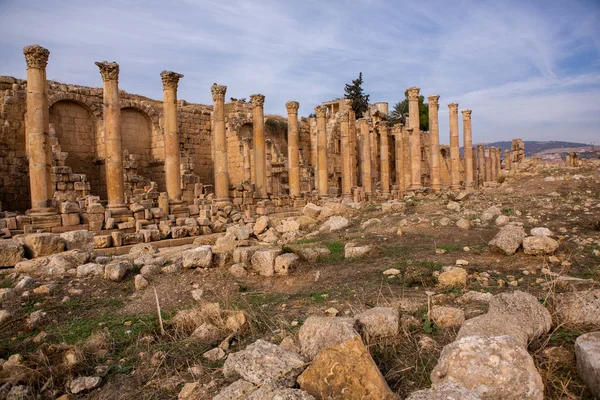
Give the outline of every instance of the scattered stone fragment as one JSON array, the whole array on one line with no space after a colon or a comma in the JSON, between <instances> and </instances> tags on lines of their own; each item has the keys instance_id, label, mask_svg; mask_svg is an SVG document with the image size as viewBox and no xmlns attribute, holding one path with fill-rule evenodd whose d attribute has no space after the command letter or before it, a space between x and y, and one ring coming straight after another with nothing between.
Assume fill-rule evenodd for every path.
<instances>
[{"instance_id":1,"label":"scattered stone fragment","mask_svg":"<svg viewBox=\"0 0 600 400\"><path fill-rule=\"evenodd\" d=\"M301 352L305 358L312 359L323 349L334 346L348 339L359 335L354 327L355 323L355 319L351 318L329 317L322 317L310 316L305 321L299 331L298 336Z\"/></svg>"},{"instance_id":2,"label":"scattered stone fragment","mask_svg":"<svg viewBox=\"0 0 600 400\"><path fill-rule=\"evenodd\" d=\"M495 225L498 226L503 226L507 225L510 221L509 217L504 215L499 215L495 220Z\"/></svg>"},{"instance_id":3,"label":"scattered stone fragment","mask_svg":"<svg viewBox=\"0 0 600 400\"><path fill-rule=\"evenodd\" d=\"M239 379L223 389L212 399L215 400L233 400L247 398L246 396L257 389L255 385L242 379Z\"/></svg>"},{"instance_id":4,"label":"scattered stone fragment","mask_svg":"<svg viewBox=\"0 0 600 400\"><path fill-rule=\"evenodd\" d=\"M465 286L467 281L467 272L464 268L456 267L444 267L444 268L438 277L438 281L441 287L458 287Z\"/></svg>"},{"instance_id":5,"label":"scattered stone fragment","mask_svg":"<svg viewBox=\"0 0 600 400\"><path fill-rule=\"evenodd\" d=\"M60 236L64 241L66 250L71 250L75 249L87 252L93 252L95 246L94 233L87 230L75 230L77 231L72 231L61 233Z\"/></svg>"},{"instance_id":6,"label":"scattered stone fragment","mask_svg":"<svg viewBox=\"0 0 600 400\"><path fill-rule=\"evenodd\" d=\"M508 255L514 254L521 245L526 235L522 227L512 225L508 225L501 229L498 233L489 243L490 250L501 254Z\"/></svg>"},{"instance_id":7,"label":"scattered stone fragment","mask_svg":"<svg viewBox=\"0 0 600 400\"><path fill-rule=\"evenodd\" d=\"M596 331L580 335L575 342L575 353L577 361L577 369L580 376L592 393L595 398L600 398L600 331Z\"/></svg>"},{"instance_id":8,"label":"scattered stone fragment","mask_svg":"<svg viewBox=\"0 0 600 400\"><path fill-rule=\"evenodd\" d=\"M203 352L203 357L211 361L218 361L225 357L225 352L219 347L215 348L204 353Z\"/></svg>"},{"instance_id":9,"label":"scattered stone fragment","mask_svg":"<svg viewBox=\"0 0 600 400\"><path fill-rule=\"evenodd\" d=\"M280 255L276 257L274 267L274 272L278 275L288 275L289 271L294 269L299 262L299 258L296 254L292 253L286 253Z\"/></svg>"},{"instance_id":10,"label":"scattered stone fragment","mask_svg":"<svg viewBox=\"0 0 600 400\"><path fill-rule=\"evenodd\" d=\"M402 272L400 270L393 268L391 268L384 271L383 274L384 275L393 276L398 275Z\"/></svg>"},{"instance_id":11,"label":"scattered stone fragment","mask_svg":"<svg viewBox=\"0 0 600 400\"><path fill-rule=\"evenodd\" d=\"M307 203L303 209L303 214L311 218L316 219L318 218L320 213L321 213L322 207L316 205L312 203Z\"/></svg>"},{"instance_id":12,"label":"scattered stone fragment","mask_svg":"<svg viewBox=\"0 0 600 400\"><path fill-rule=\"evenodd\" d=\"M25 251L22 245L17 241L13 239L4 239L0 241L0 267L13 267L19 262L23 260L25 256Z\"/></svg>"},{"instance_id":13,"label":"scattered stone fragment","mask_svg":"<svg viewBox=\"0 0 600 400\"><path fill-rule=\"evenodd\" d=\"M457 308L440 306L434 306L431 311L431 317L433 321L439 328L444 329L460 327L465 321L465 314L463 310Z\"/></svg>"},{"instance_id":14,"label":"scattered stone fragment","mask_svg":"<svg viewBox=\"0 0 600 400\"><path fill-rule=\"evenodd\" d=\"M346 259L359 258L365 255L371 251L371 247L370 245L358 246L357 247L355 243L350 242L345 244L344 251L344 256Z\"/></svg>"},{"instance_id":15,"label":"scattered stone fragment","mask_svg":"<svg viewBox=\"0 0 600 400\"><path fill-rule=\"evenodd\" d=\"M469 220L462 218L461 218L456 222L456 226L462 229L468 230L471 226L471 224Z\"/></svg>"},{"instance_id":16,"label":"scattered stone fragment","mask_svg":"<svg viewBox=\"0 0 600 400\"><path fill-rule=\"evenodd\" d=\"M588 290L556 294L553 299L553 308L558 322L570 326L584 325L593 326L600 328L600 289L590 289Z\"/></svg>"},{"instance_id":17,"label":"scattered stone fragment","mask_svg":"<svg viewBox=\"0 0 600 400\"><path fill-rule=\"evenodd\" d=\"M97 388L101 386L102 382L102 377L80 377L71 381L70 387L71 393L76 394L86 392Z\"/></svg>"},{"instance_id":18,"label":"scattered stone fragment","mask_svg":"<svg viewBox=\"0 0 600 400\"><path fill-rule=\"evenodd\" d=\"M276 386L271 384L267 384L262 386L257 390L253 392L252 391L246 400L264 400L268 399L277 400L315 400L315 398L306 392L300 389L282 388Z\"/></svg>"},{"instance_id":19,"label":"scattered stone fragment","mask_svg":"<svg viewBox=\"0 0 600 400\"><path fill-rule=\"evenodd\" d=\"M529 236L524 239L523 244L524 253L531 255L540 255L553 254L559 246L558 242L548 236Z\"/></svg>"},{"instance_id":20,"label":"scattered stone fragment","mask_svg":"<svg viewBox=\"0 0 600 400\"><path fill-rule=\"evenodd\" d=\"M411 394L406 400L481 400L482 398L476 393L452 381L434 385L429 389L420 390Z\"/></svg>"},{"instance_id":21,"label":"scattered stone fragment","mask_svg":"<svg viewBox=\"0 0 600 400\"><path fill-rule=\"evenodd\" d=\"M137 274L134 279L134 285L136 290L141 290L145 288L149 285L148 281L140 274Z\"/></svg>"},{"instance_id":22,"label":"scattered stone fragment","mask_svg":"<svg viewBox=\"0 0 600 400\"><path fill-rule=\"evenodd\" d=\"M398 334L399 320L399 314L396 309L388 307L376 307L367 310L357 315L356 318L358 322L360 330L367 341L374 339L378 339L388 337L392 337Z\"/></svg>"},{"instance_id":23,"label":"scattered stone fragment","mask_svg":"<svg viewBox=\"0 0 600 400\"><path fill-rule=\"evenodd\" d=\"M81 265L77 267L77 277L81 278L93 276L100 276L104 275L105 266L100 264L94 263L86 263L88 264Z\"/></svg>"},{"instance_id":24,"label":"scattered stone fragment","mask_svg":"<svg viewBox=\"0 0 600 400\"><path fill-rule=\"evenodd\" d=\"M549 229L545 227L537 227L531 229L530 234L533 236L553 236L553 232Z\"/></svg>"},{"instance_id":25,"label":"scattered stone fragment","mask_svg":"<svg viewBox=\"0 0 600 400\"><path fill-rule=\"evenodd\" d=\"M326 221L325 221L319 230L322 232L336 231L344 228L349 225L349 220L344 217L335 215L331 217Z\"/></svg>"},{"instance_id":26,"label":"scattered stone fragment","mask_svg":"<svg viewBox=\"0 0 600 400\"><path fill-rule=\"evenodd\" d=\"M29 258L34 258L47 256L65 251L65 240L56 234L50 233L33 233L25 236L24 241L24 246L26 254Z\"/></svg>"},{"instance_id":27,"label":"scattered stone fragment","mask_svg":"<svg viewBox=\"0 0 600 400\"><path fill-rule=\"evenodd\" d=\"M207 245L203 245L187 251L183 252L182 257L183 268L208 268L212 266L213 255L211 246Z\"/></svg>"},{"instance_id":28,"label":"scattered stone fragment","mask_svg":"<svg viewBox=\"0 0 600 400\"><path fill-rule=\"evenodd\" d=\"M104 269L104 277L105 279L117 282L122 280L125 276L127 272L129 264L126 262L119 261L115 261L106 265Z\"/></svg>"},{"instance_id":29,"label":"scattered stone fragment","mask_svg":"<svg viewBox=\"0 0 600 400\"><path fill-rule=\"evenodd\" d=\"M275 272L275 259L283 252L279 249L265 249L263 250L259 250L254 253L251 258L251 267L252 271L257 273L263 276L273 276Z\"/></svg>"}]
</instances>

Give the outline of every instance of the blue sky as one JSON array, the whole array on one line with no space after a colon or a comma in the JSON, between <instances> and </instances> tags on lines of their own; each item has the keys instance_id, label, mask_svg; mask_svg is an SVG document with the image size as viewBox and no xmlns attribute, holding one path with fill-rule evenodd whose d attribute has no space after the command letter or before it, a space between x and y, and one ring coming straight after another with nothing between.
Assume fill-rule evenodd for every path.
<instances>
[{"instance_id":1,"label":"blue sky","mask_svg":"<svg viewBox=\"0 0 600 400\"><path fill-rule=\"evenodd\" d=\"M120 89L161 100L163 96L159 72L167 68L186 75L180 82L179 97L191 102L211 104L210 86L214 81L228 86L227 97L244 98L255 92L266 95L265 112L285 115L285 101L299 100L301 115L307 116L317 104L343 95L343 86L363 71L364 87L373 102L386 101L392 104L402 99L406 88L419 85L422 95L440 94L440 142L448 143L448 103L459 102L459 109L471 108L475 143L522 137L526 140L565 140L600 143L600 3L596 0L449 1L309 0L178 0L71 0L0 0L0 74L24 78L26 72L22 46L37 43L51 50L47 78L69 83L101 87L101 78L94 61L116 61L121 65Z\"/></svg>"}]
</instances>

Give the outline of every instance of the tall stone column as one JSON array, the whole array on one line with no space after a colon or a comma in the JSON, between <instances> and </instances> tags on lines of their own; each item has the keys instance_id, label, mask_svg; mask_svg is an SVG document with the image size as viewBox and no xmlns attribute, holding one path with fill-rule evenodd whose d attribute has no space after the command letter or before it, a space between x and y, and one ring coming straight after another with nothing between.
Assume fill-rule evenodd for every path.
<instances>
[{"instance_id":1,"label":"tall stone column","mask_svg":"<svg viewBox=\"0 0 600 400\"><path fill-rule=\"evenodd\" d=\"M118 86L119 65L115 62L110 62L104 61L95 63L99 68L104 84L103 94L104 102L104 121L106 153L106 176L108 203L107 208L116 211L123 211L127 209L124 201L124 175L122 146L121 123L120 98Z\"/></svg>"},{"instance_id":2,"label":"tall stone column","mask_svg":"<svg viewBox=\"0 0 600 400\"><path fill-rule=\"evenodd\" d=\"M288 164L289 188L290 196L295 197L300 197L300 177L299 154L299 132L298 115L299 103L295 101L287 101L286 106L288 117Z\"/></svg>"},{"instance_id":3,"label":"tall stone column","mask_svg":"<svg viewBox=\"0 0 600 400\"><path fill-rule=\"evenodd\" d=\"M164 106L164 134L165 156L165 165L166 185L168 197L172 204L181 203L182 189L181 189L180 144L178 131L177 91L179 79L183 78L183 75L172 71L162 71L160 75L163 83Z\"/></svg>"},{"instance_id":4,"label":"tall stone column","mask_svg":"<svg viewBox=\"0 0 600 400\"><path fill-rule=\"evenodd\" d=\"M49 140L49 124L46 70L49 54L48 50L38 45L25 46L23 50L27 66L27 95L26 99L27 115L26 127L27 151L29 166L29 178L30 186L31 208L27 214L34 215L50 215L57 212L51 206L51 200L53 192L50 172L51 160L51 148Z\"/></svg>"},{"instance_id":5,"label":"tall stone column","mask_svg":"<svg viewBox=\"0 0 600 400\"><path fill-rule=\"evenodd\" d=\"M451 178L451 190L456 190L460 189L460 161L459 144L458 121L458 103L451 103L447 106L449 107L450 137L450 142Z\"/></svg>"},{"instance_id":6,"label":"tall stone column","mask_svg":"<svg viewBox=\"0 0 600 400\"><path fill-rule=\"evenodd\" d=\"M490 154L491 154L491 150L488 146L484 149L484 153L485 173L485 182L489 182L492 181L492 166Z\"/></svg>"},{"instance_id":7,"label":"tall stone column","mask_svg":"<svg viewBox=\"0 0 600 400\"><path fill-rule=\"evenodd\" d=\"M496 148L496 177L499 178L501 173L501 150L500 148Z\"/></svg>"},{"instance_id":8,"label":"tall stone column","mask_svg":"<svg viewBox=\"0 0 600 400\"><path fill-rule=\"evenodd\" d=\"M401 192L402 194L405 189L404 174L404 154L403 137L402 133L403 129L402 123L394 127L395 139L395 164L396 180L396 184Z\"/></svg>"},{"instance_id":9,"label":"tall stone column","mask_svg":"<svg viewBox=\"0 0 600 400\"><path fill-rule=\"evenodd\" d=\"M226 86L214 83L211 87L211 91L213 99L213 116L214 162L215 201L225 202L229 200L229 188L227 144L225 124L224 105L224 100L227 88Z\"/></svg>"},{"instance_id":10,"label":"tall stone column","mask_svg":"<svg viewBox=\"0 0 600 400\"><path fill-rule=\"evenodd\" d=\"M491 182L496 182L497 180L496 158L496 149L495 147L491 147L490 152L490 166L491 170L490 179Z\"/></svg>"},{"instance_id":11,"label":"tall stone column","mask_svg":"<svg viewBox=\"0 0 600 400\"><path fill-rule=\"evenodd\" d=\"M243 161L244 181L251 182L252 180L251 165L251 143L252 139L248 137L244 137L246 138L242 138L242 149Z\"/></svg>"},{"instance_id":12,"label":"tall stone column","mask_svg":"<svg viewBox=\"0 0 600 400\"><path fill-rule=\"evenodd\" d=\"M255 179L256 185L256 191L259 198L264 199L268 198L266 179L266 153L264 127L264 104L265 96L261 94L254 94L249 97L253 106L253 134Z\"/></svg>"},{"instance_id":13,"label":"tall stone column","mask_svg":"<svg viewBox=\"0 0 600 400\"><path fill-rule=\"evenodd\" d=\"M388 129L386 120L379 123L380 145L380 160L381 164L380 169L381 176L380 177L380 181L382 192L389 195L390 191L389 149L388 138Z\"/></svg>"},{"instance_id":14,"label":"tall stone column","mask_svg":"<svg viewBox=\"0 0 600 400\"><path fill-rule=\"evenodd\" d=\"M369 130L368 121L365 117L360 119L362 154L362 179L363 187L365 194L372 194L371 165L371 153L370 134Z\"/></svg>"},{"instance_id":15,"label":"tall stone column","mask_svg":"<svg viewBox=\"0 0 600 400\"><path fill-rule=\"evenodd\" d=\"M327 147L326 119L326 107L322 106L315 107L315 111L317 118L317 141L318 161L317 159L318 167L318 189L320 197L327 197L328 195Z\"/></svg>"},{"instance_id":16,"label":"tall stone column","mask_svg":"<svg viewBox=\"0 0 600 400\"><path fill-rule=\"evenodd\" d=\"M472 136L471 121L471 116L472 110L466 109L461 112L463 116L463 129L464 151L464 160L465 170L464 183L465 187L471 187L475 185L474 175L473 160Z\"/></svg>"},{"instance_id":17,"label":"tall stone column","mask_svg":"<svg viewBox=\"0 0 600 400\"><path fill-rule=\"evenodd\" d=\"M408 89L407 88L409 104L409 128L414 129L410 137L411 159L411 189L422 188L421 177L421 149L420 130L419 107L418 101L420 88L416 87L412 87Z\"/></svg>"},{"instance_id":18,"label":"tall stone column","mask_svg":"<svg viewBox=\"0 0 600 400\"><path fill-rule=\"evenodd\" d=\"M439 99L440 95L433 95L429 96L428 95L429 113L430 157L431 157L431 186L432 190L437 191L441 190L440 169L440 160L439 137L439 125L438 121Z\"/></svg>"},{"instance_id":19,"label":"tall stone column","mask_svg":"<svg viewBox=\"0 0 600 400\"><path fill-rule=\"evenodd\" d=\"M342 180L342 197L346 198L350 198L352 194L351 190L352 186L351 166L350 141L349 115L348 111L344 111L341 115L340 124L340 139L342 171L341 170Z\"/></svg>"},{"instance_id":20,"label":"tall stone column","mask_svg":"<svg viewBox=\"0 0 600 400\"><path fill-rule=\"evenodd\" d=\"M510 150L506 150L504 151L505 163L505 169L510 171L511 167Z\"/></svg>"},{"instance_id":21,"label":"tall stone column","mask_svg":"<svg viewBox=\"0 0 600 400\"><path fill-rule=\"evenodd\" d=\"M352 187L357 185L357 158L356 121L356 115L352 108L352 101L349 99L343 99L344 108L348 111L349 135L350 161L351 169L350 167L351 185Z\"/></svg>"},{"instance_id":22,"label":"tall stone column","mask_svg":"<svg viewBox=\"0 0 600 400\"><path fill-rule=\"evenodd\" d=\"M477 145L477 154L478 160L477 164L478 170L478 184L482 185L485 180L485 162L483 145Z\"/></svg>"},{"instance_id":23,"label":"tall stone column","mask_svg":"<svg viewBox=\"0 0 600 400\"><path fill-rule=\"evenodd\" d=\"M413 133L413 128L407 127L404 128L403 139L404 155L403 159L404 165L404 171L405 175L404 180L405 190L410 190L412 183L412 158L411 154L412 150L411 145L411 137Z\"/></svg>"}]
</instances>

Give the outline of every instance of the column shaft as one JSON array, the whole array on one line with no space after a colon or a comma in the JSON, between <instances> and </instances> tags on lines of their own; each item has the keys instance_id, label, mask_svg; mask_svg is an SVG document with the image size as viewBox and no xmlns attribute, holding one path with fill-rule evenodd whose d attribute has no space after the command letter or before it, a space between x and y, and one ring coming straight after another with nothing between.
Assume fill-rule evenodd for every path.
<instances>
[{"instance_id":1,"label":"column shaft","mask_svg":"<svg viewBox=\"0 0 600 400\"><path fill-rule=\"evenodd\" d=\"M505 163L505 169L510 171L511 167L510 150L506 150L504 151Z\"/></svg>"},{"instance_id":2,"label":"column shaft","mask_svg":"<svg viewBox=\"0 0 600 400\"><path fill-rule=\"evenodd\" d=\"M380 154L381 152L380 159L381 164L380 169L380 179L381 189L384 194L390 194L390 176L389 155L388 132L387 122L382 120L379 124L380 144L381 147Z\"/></svg>"},{"instance_id":3,"label":"column shaft","mask_svg":"<svg viewBox=\"0 0 600 400\"><path fill-rule=\"evenodd\" d=\"M404 154L403 158L405 178L404 179L404 189L407 190L411 189L412 185L412 156L411 137L413 133L413 129L409 127L405 127L403 134L403 142Z\"/></svg>"},{"instance_id":4,"label":"column shaft","mask_svg":"<svg viewBox=\"0 0 600 400\"><path fill-rule=\"evenodd\" d=\"M223 85L213 84L211 90L213 101L213 119L214 163L215 200L221 201L225 201L229 200L229 189L227 144L225 124L224 105L224 98L227 87Z\"/></svg>"},{"instance_id":5,"label":"column shaft","mask_svg":"<svg viewBox=\"0 0 600 400\"><path fill-rule=\"evenodd\" d=\"M256 185L256 191L259 198L264 199L268 198L266 178L266 153L264 127L264 103L265 97L261 94L254 94L250 96L250 98L253 105L253 134L255 179Z\"/></svg>"},{"instance_id":6,"label":"column shaft","mask_svg":"<svg viewBox=\"0 0 600 400\"><path fill-rule=\"evenodd\" d=\"M485 182L489 182L492 181L492 169L490 153L491 153L489 146L484 149L485 154L484 158L485 168Z\"/></svg>"},{"instance_id":7,"label":"column shaft","mask_svg":"<svg viewBox=\"0 0 600 400\"><path fill-rule=\"evenodd\" d=\"M326 107L320 106L316 106L315 110L317 118L317 136L318 158L318 190L321 197L328 197L328 181L327 158L327 143L326 122L325 118L326 112Z\"/></svg>"},{"instance_id":8,"label":"column shaft","mask_svg":"<svg viewBox=\"0 0 600 400\"><path fill-rule=\"evenodd\" d=\"M407 89L408 93L409 107L409 127L414 130L410 136L411 160L411 189L422 188L421 177L421 145L420 130L419 107L419 93L420 89L416 87Z\"/></svg>"},{"instance_id":9,"label":"column shaft","mask_svg":"<svg viewBox=\"0 0 600 400\"><path fill-rule=\"evenodd\" d=\"M372 193L371 166L371 153L370 134L369 130L368 121L365 117L360 120L361 135L362 151L362 181L364 192L368 194Z\"/></svg>"},{"instance_id":10,"label":"column shaft","mask_svg":"<svg viewBox=\"0 0 600 400\"><path fill-rule=\"evenodd\" d=\"M463 128L464 150L464 156L465 174L464 181L465 187L470 187L474 185L473 158L472 140L471 117L471 110L467 109L462 111L463 117Z\"/></svg>"},{"instance_id":11,"label":"column shaft","mask_svg":"<svg viewBox=\"0 0 600 400\"><path fill-rule=\"evenodd\" d=\"M448 105L450 117L450 148L451 170L451 189L456 190L460 189L460 160L459 145L458 122L458 103L452 103Z\"/></svg>"},{"instance_id":12,"label":"column shaft","mask_svg":"<svg viewBox=\"0 0 600 400\"><path fill-rule=\"evenodd\" d=\"M351 169L351 158L350 151L349 124L348 111L344 111L341 116L340 129L341 147L342 171L342 196L348 199L351 195L352 182Z\"/></svg>"},{"instance_id":13,"label":"column shaft","mask_svg":"<svg viewBox=\"0 0 600 400\"><path fill-rule=\"evenodd\" d=\"M180 151L180 144L178 132L177 90L178 82L183 75L170 71L163 71L161 75L163 86L164 104L163 102L164 114L164 131L165 153L165 164L166 186L169 200L173 202L180 202L182 194L181 182Z\"/></svg>"},{"instance_id":14,"label":"column shaft","mask_svg":"<svg viewBox=\"0 0 600 400\"><path fill-rule=\"evenodd\" d=\"M440 171L440 160L439 137L439 127L438 118L439 102L438 104L439 95L428 96L429 106L429 125L430 139L431 177L431 186L432 190L437 191L441 190Z\"/></svg>"},{"instance_id":15,"label":"column shaft","mask_svg":"<svg viewBox=\"0 0 600 400\"><path fill-rule=\"evenodd\" d=\"M252 177L251 174L251 148L250 144L252 139L250 138L243 138L242 141L243 166L244 172L244 181L251 182Z\"/></svg>"},{"instance_id":16,"label":"column shaft","mask_svg":"<svg viewBox=\"0 0 600 400\"><path fill-rule=\"evenodd\" d=\"M405 187L404 176L404 150L402 133L403 129L402 125L397 125L394 127L395 139L395 160L396 184L401 192L404 192Z\"/></svg>"},{"instance_id":17,"label":"column shaft","mask_svg":"<svg viewBox=\"0 0 600 400\"><path fill-rule=\"evenodd\" d=\"M290 101L286 103L288 115L288 164L289 188L290 196L295 197L300 197L300 178L299 155L299 136L298 113L299 103L295 101Z\"/></svg>"}]
</instances>

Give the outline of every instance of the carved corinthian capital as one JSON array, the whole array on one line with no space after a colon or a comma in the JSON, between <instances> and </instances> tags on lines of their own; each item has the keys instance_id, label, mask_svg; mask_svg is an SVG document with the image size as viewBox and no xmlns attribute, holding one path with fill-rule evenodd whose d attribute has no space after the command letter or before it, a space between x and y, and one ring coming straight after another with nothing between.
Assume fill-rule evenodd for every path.
<instances>
[{"instance_id":1,"label":"carved corinthian capital","mask_svg":"<svg viewBox=\"0 0 600 400\"><path fill-rule=\"evenodd\" d=\"M104 82L118 80L119 70L119 65L115 62L101 61L103 62L94 62L99 67L102 78Z\"/></svg>"},{"instance_id":2,"label":"carved corinthian capital","mask_svg":"<svg viewBox=\"0 0 600 400\"><path fill-rule=\"evenodd\" d=\"M160 73L164 89L169 89L174 90L176 91L178 87L178 83L179 79L183 78L185 76L183 74L175 73L177 72L169 71L165 70Z\"/></svg>"},{"instance_id":3,"label":"carved corinthian capital","mask_svg":"<svg viewBox=\"0 0 600 400\"><path fill-rule=\"evenodd\" d=\"M299 104L297 101L289 101L285 103L288 114L289 115L295 114L296 115L298 114Z\"/></svg>"},{"instance_id":4,"label":"carved corinthian capital","mask_svg":"<svg viewBox=\"0 0 600 400\"><path fill-rule=\"evenodd\" d=\"M314 108L317 118L325 118L327 108L323 106L317 106Z\"/></svg>"},{"instance_id":5,"label":"carved corinthian capital","mask_svg":"<svg viewBox=\"0 0 600 400\"><path fill-rule=\"evenodd\" d=\"M464 109L466 110L462 110L461 112L463 116L463 119L471 119L471 116L472 110L468 109Z\"/></svg>"},{"instance_id":6,"label":"carved corinthian capital","mask_svg":"<svg viewBox=\"0 0 600 400\"><path fill-rule=\"evenodd\" d=\"M253 94L251 95L250 96L250 100L254 108L255 107L262 107L264 106L265 96L261 94Z\"/></svg>"},{"instance_id":7,"label":"carved corinthian capital","mask_svg":"<svg viewBox=\"0 0 600 400\"><path fill-rule=\"evenodd\" d=\"M435 108L436 110L439 109L439 95L432 95L428 96L428 103L430 108Z\"/></svg>"},{"instance_id":8,"label":"carved corinthian capital","mask_svg":"<svg viewBox=\"0 0 600 400\"><path fill-rule=\"evenodd\" d=\"M448 104L450 114L457 114L458 112L458 103L452 103Z\"/></svg>"},{"instance_id":9,"label":"carved corinthian capital","mask_svg":"<svg viewBox=\"0 0 600 400\"><path fill-rule=\"evenodd\" d=\"M227 88L227 86L223 85L218 85L217 83L213 83L211 87L211 91L213 99L213 101L224 101L225 96Z\"/></svg>"},{"instance_id":10,"label":"carved corinthian capital","mask_svg":"<svg viewBox=\"0 0 600 400\"><path fill-rule=\"evenodd\" d=\"M416 87L412 87L407 89L409 102L410 101L418 101L419 97L420 88Z\"/></svg>"},{"instance_id":11,"label":"carved corinthian capital","mask_svg":"<svg viewBox=\"0 0 600 400\"><path fill-rule=\"evenodd\" d=\"M31 45L23 47L23 52L25 56L26 62L28 68L44 69L46 68L50 52L46 49L36 44L35 45Z\"/></svg>"}]
</instances>

